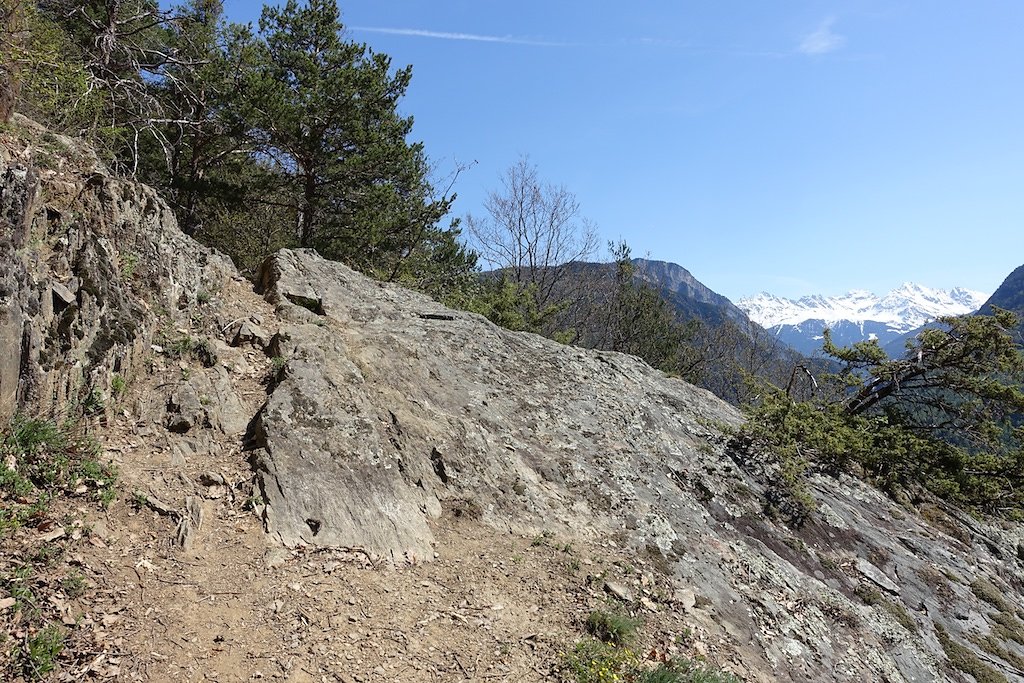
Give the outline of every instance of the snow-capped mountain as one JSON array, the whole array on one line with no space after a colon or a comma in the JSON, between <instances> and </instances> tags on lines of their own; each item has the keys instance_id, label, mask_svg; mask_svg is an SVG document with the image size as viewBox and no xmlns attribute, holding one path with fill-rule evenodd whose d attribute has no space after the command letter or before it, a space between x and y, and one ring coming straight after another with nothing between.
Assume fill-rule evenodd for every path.
<instances>
[{"instance_id":1,"label":"snow-capped mountain","mask_svg":"<svg viewBox=\"0 0 1024 683\"><path fill-rule=\"evenodd\" d=\"M976 310L985 302L987 294L958 287L945 292L913 283L905 284L881 297L864 290L855 290L840 296L811 295L795 300L764 293L739 300L736 305L754 321L774 332L781 340L805 354L813 354L820 350L823 330L829 327L837 344L844 345L876 337L883 345L941 316L966 314Z\"/></svg>"}]
</instances>

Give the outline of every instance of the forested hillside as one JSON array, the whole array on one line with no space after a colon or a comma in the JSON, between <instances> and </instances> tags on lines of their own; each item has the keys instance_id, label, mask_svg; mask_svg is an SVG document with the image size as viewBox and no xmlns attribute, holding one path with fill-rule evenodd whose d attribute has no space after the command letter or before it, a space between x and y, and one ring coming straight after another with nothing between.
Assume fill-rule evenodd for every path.
<instances>
[{"instance_id":1,"label":"forested hillside","mask_svg":"<svg viewBox=\"0 0 1024 683\"><path fill-rule=\"evenodd\" d=\"M473 256L459 244L456 223L448 217L453 195L435 186L423 145L411 141L412 119L397 112L413 73L365 45L344 40L338 8L333 0L314 0L265 9L257 27L229 23L219 0L191 0L167 10L151 0L116 2L11 0L3 4L2 119L8 121L13 108L54 128L90 139L114 170L154 185L173 206L183 231L230 254L242 271L250 271L276 249L288 246L314 247L326 257L342 260L382 279L400 281L441 296L464 283L474 264Z\"/></svg>"},{"instance_id":2,"label":"forested hillside","mask_svg":"<svg viewBox=\"0 0 1024 683\"><path fill-rule=\"evenodd\" d=\"M991 314L995 307L1011 311L1020 317L1024 316L1024 264L1010 273L999 287L986 302L979 311L984 314ZM1018 327L1019 332L1024 332L1024 327Z\"/></svg>"}]
</instances>

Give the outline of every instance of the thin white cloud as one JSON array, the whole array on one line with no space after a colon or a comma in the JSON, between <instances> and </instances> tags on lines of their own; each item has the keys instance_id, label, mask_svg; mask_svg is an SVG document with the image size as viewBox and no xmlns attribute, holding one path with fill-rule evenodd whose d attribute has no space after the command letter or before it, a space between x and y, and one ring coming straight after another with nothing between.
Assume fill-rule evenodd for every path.
<instances>
[{"instance_id":1,"label":"thin white cloud","mask_svg":"<svg viewBox=\"0 0 1024 683\"><path fill-rule=\"evenodd\" d=\"M818 55L827 53L840 49L846 42L846 38L832 30L835 18L827 18L812 32L802 39L798 47L799 52L809 55Z\"/></svg>"},{"instance_id":2,"label":"thin white cloud","mask_svg":"<svg viewBox=\"0 0 1024 683\"><path fill-rule=\"evenodd\" d=\"M571 44L560 42L536 40L511 36L499 36L467 33L435 31L430 30L405 28L371 27L349 27L354 31L359 31L384 34L421 37L448 40L482 42L523 45L564 47Z\"/></svg>"}]
</instances>

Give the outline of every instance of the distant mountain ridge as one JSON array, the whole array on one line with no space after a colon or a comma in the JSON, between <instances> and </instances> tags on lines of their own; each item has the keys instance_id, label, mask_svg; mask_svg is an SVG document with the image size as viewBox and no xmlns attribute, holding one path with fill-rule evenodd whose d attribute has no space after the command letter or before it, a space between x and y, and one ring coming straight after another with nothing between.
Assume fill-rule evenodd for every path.
<instances>
[{"instance_id":1,"label":"distant mountain ridge","mask_svg":"<svg viewBox=\"0 0 1024 683\"><path fill-rule=\"evenodd\" d=\"M837 344L844 345L875 338L883 346L941 316L969 314L980 308L986 299L986 294L958 286L946 291L908 282L882 296L863 290L854 290L839 296L810 295L795 300L764 293L738 300L737 304L751 319L774 333L779 339L802 353L810 355L820 351L824 328L829 328Z\"/></svg>"},{"instance_id":2,"label":"distant mountain ridge","mask_svg":"<svg viewBox=\"0 0 1024 683\"><path fill-rule=\"evenodd\" d=\"M726 297L715 292L699 281L685 268L675 263L637 258L632 260L637 278L659 289L666 298L686 317L697 317L709 322L720 324L728 320L738 324L745 329L750 325L750 319L747 314Z\"/></svg>"},{"instance_id":3,"label":"distant mountain ridge","mask_svg":"<svg viewBox=\"0 0 1024 683\"><path fill-rule=\"evenodd\" d=\"M1009 274L1002 283L982 307L982 312L990 312L992 306L1012 311L1024 317L1024 265L1021 265Z\"/></svg>"}]
</instances>

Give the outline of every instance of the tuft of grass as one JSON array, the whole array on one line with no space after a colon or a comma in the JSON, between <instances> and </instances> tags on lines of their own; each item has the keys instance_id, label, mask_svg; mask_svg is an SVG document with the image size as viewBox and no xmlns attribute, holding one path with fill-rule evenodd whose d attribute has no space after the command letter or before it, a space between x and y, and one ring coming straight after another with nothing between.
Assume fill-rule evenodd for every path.
<instances>
[{"instance_id":1,"label":"tuft of grass","mask_svg":"<svg viewBox=\"0 0 1024 683\"><path fill-rule=\"evenodd\" d=\"M131 252L127 252L121 256L120 270L122 278L126 279L132 279L135 273L140 261L138 254Z\"/></svg>"},{"instance_id":2,"label":"tuft of grass","mask_svg":"<svg viewBox=\"0 0 1024 683\"><path fill-rule=\"evenodd\" d=\"M188 358L192 358L198 361L205 367L213 367L217 362L217 355L215 350L207 339L203 338L196 339L186 333L163 344L165 354L172 359L178 360Z\"/></svg>"},{"instance_id":3,"label":"tuft of grass","mask_svg":"<svg viewBox=\"0 0 1024 683\"><path fill-rule=\"evenodd\" d=\"M115 397L120 397L125 391L127 387L127 381L119 374L114 374L111 379L111 390Z\"/></svg>"},{"instance_id":4,"label":"tuft of grass","mask_svg":"<svg viewBox=\"0 0 1024 683\"><path fill-rule=\"evenodd\" d=\"M977 683L1008 683L1006 677L980 660L971 650L955 641L941 624L935 624L936 634L951 667L959 671L972 676Z\"/></svg>"},{"instance_id":5,"label":"tuft of grass","mask_svg":"<svg viewBox=\"0 0 1024 683\"><path fill-rule=\"evenodd\" d=\"M1024 625L1019 619L1009 612L989 613L989 617L995 624L992 631L1004 641L1014 641L1024 646Z\"/></svg>"},{"instance_id":6,"label":"tuft of grass","mask_svg":"<svg viewBox=\"0 0 1024 683\"><path fill-rule=\"evenodd\" d=\"M640 621L629 616L600 610L596 610L589 615L585 625L588 633L598 640L612 645L621 646L627 645L633 641L640 625Z\"/></svg>"},{"instance_id":7,"label":"tuft of grass","mask_svg":"<svg viewBox=\"0 0 1024 683\"><path fill-rule=\"evenodd\" d=\"M10 422L6 433L0 441L0 502L0 535L19 527L27 518L46 511L52 497L60 495L73 495L83 483L97 501L111 500L117 473L112 465L101 463L99 446L96 442L82 433L72 424L59 425L49 420L16 416Z\"/></svg>"},{"instance_id":8,"label":"tuft of grass","mask_svg":"<svg viewBox=\"0 0 1024 683\"><path fill-rule=\"evenodd\" d=\"M94 387L86 396L82 403L82 409L85 414L90 416L102 414L105 410L105 399L103 393L98 387Z\"/></svg>"},{"instance_id":9,"label":"tuft of grass","mask_svg":"<svg viewBox=\"0 0 1024 683\"><path fill-rule=\"evenodd\" d=\"M579 683L622 683L628 681L634 683L741 683L740 679L726 672L720 671L705 663L685 658L680 658L659 664L651 670L635 651L592 639L584 639L562 656L560 671L563 680Z\"/></svg>"},{"instance_id":10,"label":"tuft of grass","mask_svg":"<svg viewBox=\"0 0 1024 683\"><path fill-rule=\"evenodd\" d=\"M1017 669L1024 670L1024 658L1003 646L1003 644L996 635L990 634L985 636L973 635L967 637L974 644L986 652L1009 663Z\"/></svg>"},{"instance_id":11,"label":"tuft of grass","mask_svg":"<svg viewBox=\"0 0 1024 683\"><path fill-rule=\"evenodd\" d=\"M549 545L554 535L551 531L546 530L543 531L532 539L530 545L532 547L538 547L544 545Z\"/></svg>"},{"instance_id":12,"label":"tuft of grass","mask_svg":"<svg viewBox=\"0 0 1024 683\"><path fill-rule=\"evenodd\" d=\"M73 571L63 578L60 583L62 589L67 596L71 598L77 597L83 594L87 587L86 577L81 572Z\"/></svg>"},{"instance_id":13,"label":"tuft of grass","mask_svg":"<svg viewBox=\"0 0 1024 683\"><path fill-rule=\"evenodd\" d=\"M271 386L283 380L285 375L284 372L288 362L288 359L280 355L275 355L270 357L271 364L262 380L264 384Z\"/></svg>"},{"instance_id":14,"label":"tuft of grass","mask_svg":"<svg viewBox=\"0 0 1024 683\"><path fill-rule=\"evenodd\" d=\"M718 670L704 663L684 658L680 658L664 663L659 664L656 668L642 673L635 680L639 683L741 683L740 679L729 673Z\"/></svg>"},{"instance_id":15,"label":"tuft of grass","mask_svg":"<svg viewBox=\"0 0 1024 683\"><path fill-rule=\"evenodd\" d=\"M989 581L979 577L972 582L970 587L975 596L997 608L1002 612L1007 613L1011 612L1010 608L1002 596L1002 592Z\"/></svg>"},{"instance_id":16,"label":"tuft of grass","mask_svg":"<svg viewBox=\"0 0 1024 683\"><path fill-rule=\"evenodd\" d=\"M49 624L28 639L23 652L21 666L23 675L30 680L40 680L56 668L58 658L64 648L65 640L65 635L62 629L55 624Z\"/></svg>"},{"instance_id":17,"label":"tuft of grass","mask_svg":"<svg viewBox=\"0 0 1024 683\"><path fill-rule=\"evenodd\" d=\"M884 597L878 589L861 583L854 590L854 594L858 596L865 604L880 607L890 614L904 629L911 633L917 633L919 629L918 625L902 605Z\"/></svg>"}]
</instances>

